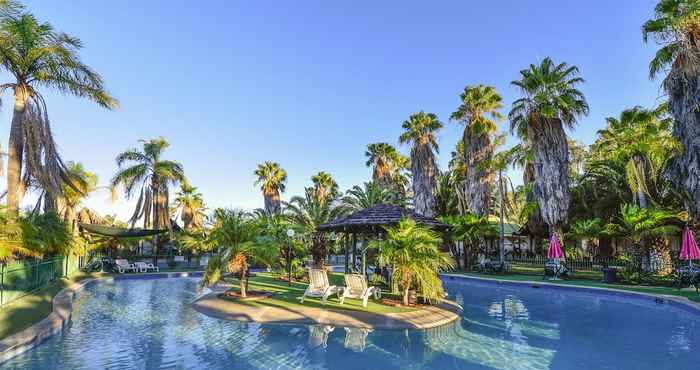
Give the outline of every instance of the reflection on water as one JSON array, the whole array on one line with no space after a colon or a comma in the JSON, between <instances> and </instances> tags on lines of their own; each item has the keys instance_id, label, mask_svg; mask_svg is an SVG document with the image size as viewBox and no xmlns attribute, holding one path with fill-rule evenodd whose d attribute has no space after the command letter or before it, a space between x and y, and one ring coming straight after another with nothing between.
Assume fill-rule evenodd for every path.
<instances>
[{"instance_id":1,"label":"reflection on water","mask_svg":"<svg viewBox=\"0 0 700 370\"><path fill-rule=\"evenodd\" d=\"M73 324L61 335L55 336L39 347L5 364L2 369L365 369L632 369L651 369L661 364L676 369L696 368L700 360L700 319L687 312L654 303L582 294L564 294L558 291L517 289L479 283L446 283L446 288L465 309L460 321L448 326L422 331L387 331L336 327L325 325L273 325L225 321L207 317L193 310L188 304L196 295L197 280L185 279L127 280L89 286L75 301Z\"/></svg>"}]
</instances>

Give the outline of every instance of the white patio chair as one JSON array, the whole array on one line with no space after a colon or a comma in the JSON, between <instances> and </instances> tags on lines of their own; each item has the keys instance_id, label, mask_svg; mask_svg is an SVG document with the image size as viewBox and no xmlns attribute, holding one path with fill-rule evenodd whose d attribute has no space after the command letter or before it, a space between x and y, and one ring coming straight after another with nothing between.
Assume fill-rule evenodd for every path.
<instances>
[{"instance_id":1,"label":"white patio chair","mask_svg":"<svg viewBox=\"0 0 700 370\"><path fill-rule=\"evenodd\" d=\"M340 289L334 285L330 285L328 279L326 271L321 269L309 269L309 278L310 282L303 295L300 302L304 302L305 297L314 297L321 298L322 304L325 304L329 296L335 293L339 293Z\"/></svg>"},{"instance_id":2,"label":"white patio chair","mask_svg":"<svg viewBox=\"0 0 700 370\"><path fill-rule=\"evenodd\" d=\"M363 307L366 307L370 296L374 295L375 299L379 299L381 295L381 290L377 287L368 287L365 276L361 274L347 274L344 276L346 285L340 298L340 304L344 303L345 298L353 298L362 300Z\"/></svg>"},{"instance_id":3,"label":"white patio chair","mask_svg":"<svg viewBox=\"0 0 700 370\"><path fill-rule=\"evenodd\" d=\"M144 261L140 262L135 262L135 266L138 270L140 272L144 273L149 271L150 270L157 272L159 272L159 268L151 263L143 262Z\"/></svg>"},{"instance_id":4,"label":"white patio chair","mask_svg":"<svg viewBox=\"0 0 700 370\"><path fill-rule=\"evenodd\" d=\"M357 328L345 327L346 336L344 342L344 347L351 350L355 352L362 352L366 349L367 335L374 330L365 328Z\"/></svg>"},{"instance_id":5,"label":"white patio chair","mask_svg":"<svg viewBox=\"0 0 700 370\"><path fill-rule=\"evenodd\" d=\"M116 259L114 262L116 267L117 267L118 272L122 274L128 271L137 271L135 265L128 262L128 260L124 259Z\"/></svg>"}]
</instances>

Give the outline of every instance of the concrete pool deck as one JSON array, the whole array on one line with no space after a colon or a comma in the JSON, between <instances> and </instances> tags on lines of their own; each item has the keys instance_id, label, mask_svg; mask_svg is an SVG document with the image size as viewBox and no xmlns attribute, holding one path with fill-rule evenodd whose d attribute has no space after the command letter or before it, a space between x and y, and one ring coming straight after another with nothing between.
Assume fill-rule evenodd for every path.
<instances>
[{"instance_id":1,"label":"concrete pool deck","mask_svg":"<svg viewBox=\"0 0 700 370\"><path fill-rule=\"evenodd\" d=\"M289 307L267 305L263 306L240 303L218 298L219 290L201 297L192 304L193 308L203 314L220 319L249 322L304 325L328 325L346 327L387 330L422 329L434 328L454 322L460 317L461 309L457 304L450 302L444 302L440 304L431 306L424 306L408 312L392 313L378 313L330 308L323 308L299 306Z\"/></svg>"}]
</instances>

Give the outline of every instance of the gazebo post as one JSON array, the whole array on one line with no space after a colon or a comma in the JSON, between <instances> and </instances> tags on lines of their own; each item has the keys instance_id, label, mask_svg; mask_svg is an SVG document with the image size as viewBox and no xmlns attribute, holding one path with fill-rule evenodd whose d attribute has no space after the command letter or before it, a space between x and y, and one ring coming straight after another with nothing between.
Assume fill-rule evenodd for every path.
<instances>
[{"instance_id":1,"label":"gazebo post","mask_svg":"<svg viewBox=\"0 0 700 370\"><path fill-rule=\"evenodd\" d=\"M357 250L357 236L354 232L353 234L352 259L352 269L354 273L356 268Z\"/></svg>"},{"instance_id":2,"label":"gazebo post","mask_svg":"<svg viewBox=\"0 0 700 370\"><path fill-rule=\"evenodd\" d=\"M351 234L346 232L346 236L344 245L345 259L345 274L349 273L349 247L351 236Z\"/></svg>"}]
</instances>

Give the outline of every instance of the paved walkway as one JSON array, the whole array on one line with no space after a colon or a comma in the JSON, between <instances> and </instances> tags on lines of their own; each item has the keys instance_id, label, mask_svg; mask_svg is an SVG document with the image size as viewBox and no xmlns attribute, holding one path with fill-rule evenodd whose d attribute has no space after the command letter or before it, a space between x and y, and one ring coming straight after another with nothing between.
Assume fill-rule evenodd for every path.
<instances>
[{"instance_id":1,"label":"paved walkway","mask_svg":"<svg viewBox=\"0 0 700 370\"><path fill-rule=\"evenodd\" d=\"M408 312L382 314L349 310L327 309L301 306L287 307L252 305L225 300L217 297L220 292L213 292L203 296L191 304L195 310L212 317L229 320L268 323L310 325L321 324L348 327L389 330L412 329L424 329L438 327L456 321L459 317L462 308L453 303L447 302L438 305L430 306Z\"/></svg>"}]
</instances>

